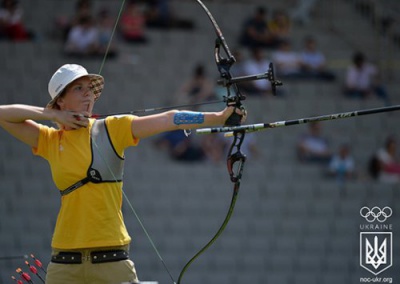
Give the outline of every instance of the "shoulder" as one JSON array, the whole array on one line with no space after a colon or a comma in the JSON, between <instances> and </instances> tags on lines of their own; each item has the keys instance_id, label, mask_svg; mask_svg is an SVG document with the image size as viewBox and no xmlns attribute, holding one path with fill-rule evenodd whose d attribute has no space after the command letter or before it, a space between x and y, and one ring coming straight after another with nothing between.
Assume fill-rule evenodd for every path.
<instances>
[{"instance_id":1,"label":"shoulder","mask_svg":"<svg viewBox=\"0 0 400 284\"><path fill-rule=\"evenodd\" d=\"M36 123L37 126L41 135L45 135L51 137L49 136L53 136L57 135L63 131L54 127L43 124Z\"/></svg>"},{"instance_id":2,"label":"shoulder","mask_svg":"<svg viewBox=\"0 0 400 284\"><path fill-rule=\"evenodd\" d=\"M132 123L137 117L133 115L122 115L120 116L110 116L105 119L105 123L109 137L110 137L114 146L119 154L122 155L123 149L130 146L134 146L139 143L139 139L133 137L132 132Z\"/></svg>"},{"instance_id":3,"label":"shoulder","mask_svg":"<svg viewBox=\"0 0 400 284\"><path fill-rule=\"evenodd\" d=\"M117 116L110 116L104 119L105 122L107 126L114 127L114 126L117 127L123 126L125 124L129 124L137 117L133 115L119 115Z\"/></svg>"},{"instance_id":4,"label":"shoulder","mask_svg":"<svg viewBox=\"0 0 400 284\"><path fill-rule=\"evenodd\" d=\"M127 132L131 133L132 131L132 123L137 117L138 116L130 115L120 115L118 116L111 116L104 119L105 124L108 131L110 135L118 135L119 132Z\"/></svg>"}]
</instances>

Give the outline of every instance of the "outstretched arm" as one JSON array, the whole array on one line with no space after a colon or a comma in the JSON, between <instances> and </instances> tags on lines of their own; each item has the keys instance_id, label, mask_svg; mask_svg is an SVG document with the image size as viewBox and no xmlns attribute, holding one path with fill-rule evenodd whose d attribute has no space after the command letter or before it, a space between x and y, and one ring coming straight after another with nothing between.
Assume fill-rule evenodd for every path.
<instances>
[{"instance_id":1,"label":"outstretched arm","mask_svg":"<svg viewBox=\"0 0 400 284\"><path fill-rule=\"evenodd\" d=\"M194 129L207 126L223 125L231 115L235 109L234 107L228 107L220 112L201 112L179 111L175 110L153 115L138 117L132 122L132 135L137 138L144 138L164 132L182 129ZM242 114L240 110L236 110L237 114Z\"/></svg>"},{"instance_id":2,"label":"outstretched arm","mask_svg":"<svg viewBox=\"0 0 400 284\"><path fill-rule=\"evenodd\" d=\"M86 119L77 118L76 113L56 110L27 105L14 104L12 105L4 105L0 106L0 126L10 133L12 135L23 142L32 147L37 147L39 132L39 124L34 121L47 120L51 120L74 129L87 126L88 120Z\"/></svg>"}]
</instances>

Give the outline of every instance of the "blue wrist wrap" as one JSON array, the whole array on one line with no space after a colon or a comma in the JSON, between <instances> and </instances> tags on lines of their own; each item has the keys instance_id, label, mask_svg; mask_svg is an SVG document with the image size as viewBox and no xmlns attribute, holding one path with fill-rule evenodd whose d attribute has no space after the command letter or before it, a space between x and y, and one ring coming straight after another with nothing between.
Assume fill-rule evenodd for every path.
<instances>
[{"instance_id":1,"label":"blue wrist wrap","mask_svg":"<svg viewBox=\"0 0 400 284\"><path fill-rule=\"evenodd\" d=\"M204 121L204 114L199 112L179 112L174 115L174 123L175 125L188 124L202 124Z\"/></svg>"}]
</instances>

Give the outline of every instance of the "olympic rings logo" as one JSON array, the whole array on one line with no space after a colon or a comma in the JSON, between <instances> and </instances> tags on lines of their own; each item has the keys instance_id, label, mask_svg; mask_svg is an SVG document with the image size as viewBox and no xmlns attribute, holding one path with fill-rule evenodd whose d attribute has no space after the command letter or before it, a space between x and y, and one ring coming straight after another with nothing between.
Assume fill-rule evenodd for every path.
<instances>
[{"instance_id":1,"label":"olympic rings logo","mask_svg":"<svg viewBox=\"0 0 400 284\"><path fill-rule=\"evenodd\" d=\"M360 215L364 218L369 222L379 221L380 223L385 222L388 218L392 216L392 210L391 208L387 206L381 209L376 206L371 209L367 207L362 207L360 210Z\"/></svg>"}]
</instances>

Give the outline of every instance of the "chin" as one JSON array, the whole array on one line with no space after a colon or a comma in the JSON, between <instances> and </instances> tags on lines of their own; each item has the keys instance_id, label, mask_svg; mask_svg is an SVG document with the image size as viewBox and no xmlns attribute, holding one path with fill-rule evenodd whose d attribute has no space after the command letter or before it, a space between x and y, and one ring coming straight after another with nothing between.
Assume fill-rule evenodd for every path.
<instances>
[{"instance_id":1,"label":"chin","mask_svg":"<svg viewBox=\"0 0 400 284\"><path fill-rule=\"evenodd\" d=\"M93 106L88 105L90 106L85 106L83 109L83 111L85 111L89 113L90 114L92 114L93 110Z\"/></svg>"}]
</instances>

